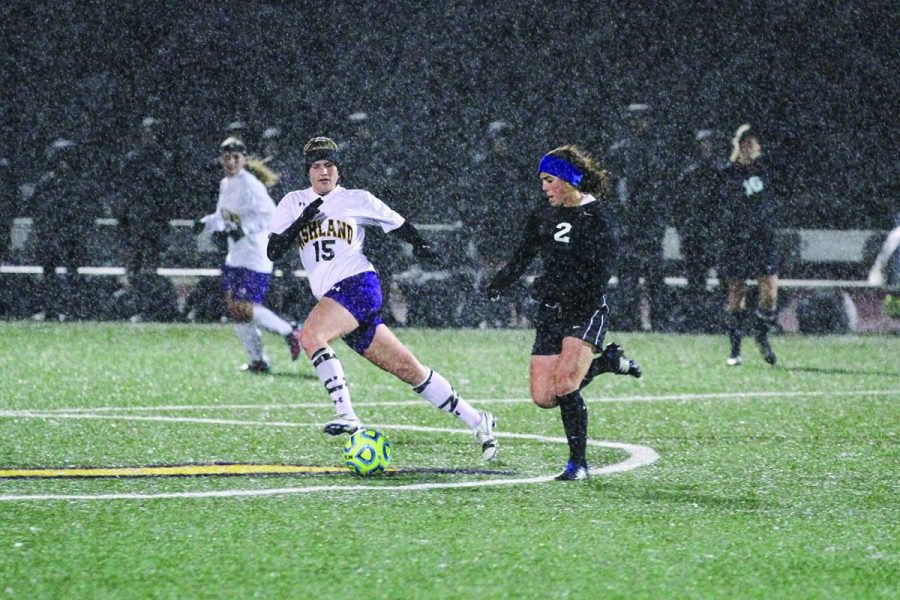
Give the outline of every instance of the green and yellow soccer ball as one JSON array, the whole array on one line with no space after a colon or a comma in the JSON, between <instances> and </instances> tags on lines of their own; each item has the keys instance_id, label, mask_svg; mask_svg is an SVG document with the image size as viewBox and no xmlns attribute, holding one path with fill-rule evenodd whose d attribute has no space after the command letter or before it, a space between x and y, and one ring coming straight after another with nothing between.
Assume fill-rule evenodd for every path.
<instances>
[{"instance_id":1,"label":"green and yellow soccer ball","mask_svg":"<svg viewBox=\"0 0 900 600\"><path fill-rule=\"evenodd\" d=\"M360 429L353 433L345 443L343 451L344 464L356 474L366 476L383 472L390 462L391 458L391 447L385 435L375 430Z\"/></svg>"}]
</instances>

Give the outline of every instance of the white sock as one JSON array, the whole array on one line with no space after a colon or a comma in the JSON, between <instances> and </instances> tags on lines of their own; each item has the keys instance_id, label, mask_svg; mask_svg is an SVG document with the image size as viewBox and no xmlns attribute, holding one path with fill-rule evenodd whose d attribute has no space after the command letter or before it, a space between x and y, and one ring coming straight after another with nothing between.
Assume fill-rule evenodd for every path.
<instances>
[{"instance_id":1,"label":"white sock","mask_svg":"<svg viewBox=\"0 0 900 600\"><path fill-rule=\"evenodd\" d=\"M257 304L253 304L253 313L252 322L262 327L267 330L277 333L284 336L292 332L292 327L289 323L264 306Z\"/></svg>"},{"instance_id":2,"label":"white sock","mask_svg":"<svg viewBox=\"0 0 900 600\"><path fill-rule=\"evenodd\" d=\"M480 413L458 395L447 380L437 372L429 369L429 373L424 381L412 389L439 409L454 415L463 421L472 429L476 428L480 421Z\"/></svg>"},{"instance_id":3,"label":"white sock","mask_svg":"<svg viewBox=\"0 0 900 600\"><path fill-rule=\"evenodd\" d=\"M251 360L263 360L268 361L263 352L261 333L259 329L252 323L235 323L234 328L240 340L250 356Z\"/></svg>"},{"instance_id":4,"label":"white sock","mask_svg":"<svg viewBox=\"0 0 900 600\"><path fill-rule=\"evenodd\" d=\"M356 416L350 398L350 392L347 384L342 366L331 348L326 346L316 351L310 359L318 377L331 398L337 415L343 414L355 418Z\"/></svg>"}]
</instances>

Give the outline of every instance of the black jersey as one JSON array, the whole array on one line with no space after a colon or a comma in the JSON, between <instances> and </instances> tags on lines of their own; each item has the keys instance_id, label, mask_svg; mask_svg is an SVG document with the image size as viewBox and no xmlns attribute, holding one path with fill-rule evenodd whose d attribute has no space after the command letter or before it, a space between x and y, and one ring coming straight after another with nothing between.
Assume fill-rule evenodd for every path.
<instances>
[{"instance_id":1,"label":"black jersey","mask_svg":"<svg viewBox=\"0 0 900 600\"><path fill-rule=\"evenodd\" d=\"M532 296L542 302L559 302L566 306L578 306L591 309L602 305L609 280L613 271L618 244L618 228L612 212L591 196L585 195L585 202L575 207L552 207L544 202L529 214L520 243L510 261L492 280L493 286L503 289L518 279L535 257L540 255L543 265L543 272L534 285Z\"/></svg>"},{"instance_id":2,"label":"black jersey","mask_svg":"<svg viewBox=\"0 0 900 600\"><path fill-rule=\"evenodd\" d=\"M732 164L723 171L721 200L722 212L722 228L721 233L723 246L719 262L720 277L740 279L779 273L779 259L775 236L776 230L776 208L770 180L763 165L757 162L751 165Z\"/></svg>"},{"instance_id":3,"label":"black jersey","mask_svg":"<svg viewBox=\"0 0 900 600\"><path fill-rule=\"evenodd\" d=\"M723 233L726 243L752 240L756 243L773 244L776 225L776 209L771 182L764 164L758 161L750 165L743 165L733 163L723 170L721 178L722 184L721 201Z\"/></svg>"}]
</instances>

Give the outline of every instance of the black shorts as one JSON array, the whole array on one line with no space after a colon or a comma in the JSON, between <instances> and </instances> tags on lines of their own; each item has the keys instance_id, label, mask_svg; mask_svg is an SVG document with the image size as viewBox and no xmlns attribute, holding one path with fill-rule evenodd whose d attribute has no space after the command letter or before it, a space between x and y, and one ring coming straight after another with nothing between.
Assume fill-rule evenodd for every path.
<instances>
[{"instance_id":1,"label":"black shorts","mask_svg":"<svg viewBox=\"0 0 900 600\"><path fill-rule=\"evenodd\" d=\"M745 241L731 244L723 251L720 262L719 279L746 279L766 275L773 275L779 273L779 258L776 245L773 241Z\"/></svg>"},{"instance_id":2,"label":"black shorts","mask_svg":"<svg viewBox=\"0 0 900 600\"><path fill-rule=\"evenodd\" d=\"M609 309L605 301L600 307L593 309L575 308L565 307L559 303L553 303L541 302L535 319L536 335L531 354L536 355L557 355L561 353L563 338L572 337L584 340L599 350L602 350L604 338L608 328L609 314Z\"/></svg>"}]
</instances>

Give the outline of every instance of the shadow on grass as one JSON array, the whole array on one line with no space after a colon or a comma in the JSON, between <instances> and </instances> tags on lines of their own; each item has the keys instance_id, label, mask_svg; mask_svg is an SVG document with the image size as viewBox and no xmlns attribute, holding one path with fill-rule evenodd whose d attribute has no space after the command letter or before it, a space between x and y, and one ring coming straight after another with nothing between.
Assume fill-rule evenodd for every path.
<instances>
[{"instance_id":1,"label":"shadow on grass","mask_svg":"<svg viewBox=\"0 0 900 600\"><path fill-rule=\"evenodd\" d=\"M832 375L860 375L895 378L900 377L900 373L888 372L876 370L864 369L823 368L819 367L789 366L791 367L784 366L783 369L792 372L799 372L816 373Z\"/></svg>"}]
</instances>

